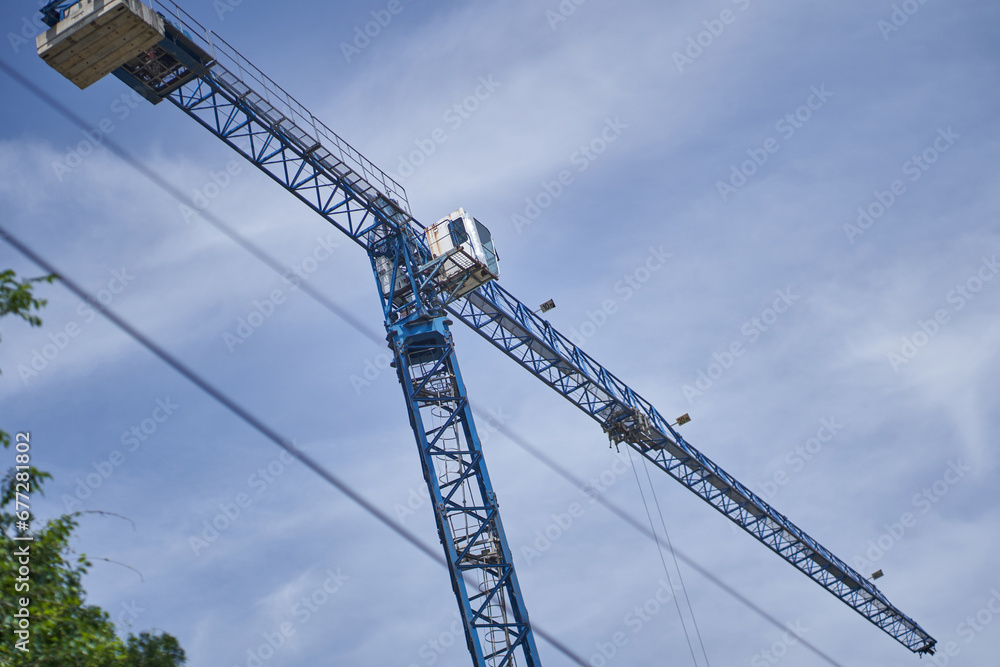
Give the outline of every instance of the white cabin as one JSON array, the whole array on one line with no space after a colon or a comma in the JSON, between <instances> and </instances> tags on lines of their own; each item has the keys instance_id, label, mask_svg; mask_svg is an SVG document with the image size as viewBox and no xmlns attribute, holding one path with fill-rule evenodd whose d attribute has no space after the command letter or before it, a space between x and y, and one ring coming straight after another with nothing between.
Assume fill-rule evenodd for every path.
<instances>
[{"instance_id":1,"label":"white cabin","mask_svg":"<svg viewBox=\"0 0 1000 667\"><path fill-rule=\"evenodd\" d=\"M487 227L461 208L426 229L426 239L433 258L445 258L438 273L438 282L456 298L480 286L499 277L499 259L494 247L492 236Z\"/></svg>"}]
</instances>

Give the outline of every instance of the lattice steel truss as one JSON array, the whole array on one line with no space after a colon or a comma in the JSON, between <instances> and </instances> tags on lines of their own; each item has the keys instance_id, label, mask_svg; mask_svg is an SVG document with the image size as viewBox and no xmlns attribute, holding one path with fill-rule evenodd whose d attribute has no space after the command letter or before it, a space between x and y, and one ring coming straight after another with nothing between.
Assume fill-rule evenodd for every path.
<instances>
[{"instance_id":1,"label":"lattice steel truss","mask_svg":"<svg viewBox=\"0 0 1000 667\"><path fill-rule=\"evenodd\" d=\"M520 665L535 667L540 665L499 512L446 321L438 317L432 321L390 327L390 341L399 378L404 389L439 532L451 569L452 581L466 625L470 651L478 665L493 667Z\"/></svg>"}]
</instances>

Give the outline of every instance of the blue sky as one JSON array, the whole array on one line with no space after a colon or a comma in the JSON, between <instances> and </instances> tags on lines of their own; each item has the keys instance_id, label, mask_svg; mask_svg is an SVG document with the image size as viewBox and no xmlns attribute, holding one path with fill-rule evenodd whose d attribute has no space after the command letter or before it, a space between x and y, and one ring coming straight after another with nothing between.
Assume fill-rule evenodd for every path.
<instances>
[{"instance_id":1,"label":"blue sky","mask_svg":"<svg viewBox=\"0 0 1000 667\"><path fill-rule=\"evenodd\" d=\"M427 224L462 206L491 227L501 258L502 284L529 305L555 299L549 320L668 415L692 414L684 436L853 566L886 572L878 584L891 600L955 653L947 664L987 664L1000 649L997 628L1000 497L996 492L1000 275L997 5L979 0L884 2L603 2L403 3L365 47L344 48L390 3L199 1L182 4L406 187L414 216ZM193 667L252 665L249 655L286 630L280 646L263 664L468 665L469 655L450 630L456 607L445 571L314 476L58 286L51 286L42 329L2 322L0 409L5 430L31 430L36 464L55 475L38 513L52 517L68 506L119 513L135 522L85 518L74 547L139 569L98 562L86 582L90 598L136 629L160 628L179 636ZM6 227L138 327L432 545L436 536L399 387L384 365L386 351L261 264L116 157L4 75L0 150L0 218ZM139 102L113 77L80 91L37 58L32 47L38 2L7 2L0 9L0 58L109 137L192 199L207 195L207 208L378 333L382 319L366 255L171 105ZM655 544L599 506L590 506L541 553L528 550L583 495L485 421L479 426L531 618L588 660L618 631L629 640L607 664L691 663L677 611L666 605L636 629L632 610L654 598L665 574ZM844 665L914 665L915 657L673 482L653 472L654 487L675 545ZM599 427L468 330L455 331L470 397L498 421L584 478L613 478L604 496L644 523L645 511L632 471L623 474ZM827 665L690 569L681 566L709 658L716 665ZM228 339L255 310L271 313L243 344ZM0 264L31 276L39 270L4 244ZM237 505L240 516L208 542L205 526ZM570 664L542 641L545 665ZM306 612L300 599L315 594L325 602ZM49 357L35 375L26 371L36 354Z\"/></svg>"}]
</instances>

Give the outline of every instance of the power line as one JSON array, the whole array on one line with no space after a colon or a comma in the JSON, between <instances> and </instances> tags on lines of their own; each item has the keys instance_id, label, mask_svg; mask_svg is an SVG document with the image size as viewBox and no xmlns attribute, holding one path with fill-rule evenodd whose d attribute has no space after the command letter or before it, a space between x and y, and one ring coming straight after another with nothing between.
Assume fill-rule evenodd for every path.
<instances>
[{"instance_id":1,"label":"power line","mask_svg":"<svg viewBox=\"0 0 1000 667\"><path fill-rule=\"evenodd\" d=\"M105 137L102 141L102 145L152 182L156 186L178 202L186 205L190 203L182 191L121 147L111 137ZM287 273L286 267L249 241L211 212L206 210L199 212L201 216L233 242L281 276ZM0 69L73 124L85 132L93 127L75 113L11 67L4 60L0 59ZM303 280L296 286L319 303L342 319L358 332L375 341L384 342L384 336L380 337L347 310L331 300Z\"/></svg>"},{"instance_id":2,"label":"power line","mask_svg":"<svg viewBox=\"0 0 1000 667\"><path fill-rule=\"evenodd\" d=\"M839 667L838 663L797 633L680 551L675 551L676 556L726 593L781 631L790 633L805 647L830 664ZM106 137L101 144L142 174L160 189L180 203L188 203L182 192L117 144L113 139ZM201 217L280 276L284 275L285 267L238 233L210 211L200 211ZM84 120L0 59L0 69L70 122L85 131L91 128ZM298 286L301 291L339 317L355 330L380 345L385 341L347 311L303 280ZM578 488L585 489L585 483L506 426L498 424L496 429L538 460ZM601 496L597 496L597 501L634 528L655 541L656 535L634 519L629 514ZM484 413L470 400L471 405L480 416ZM548 641L555 643L554 638L546 637Z\"/></svg>"},{"instance_id":3,"label":"power line","mask_svg":"<svg viewBox=\"0 0 1000 667\"><path fill-rule=\"evenodd\" d=\"M38 255L0 226L0 239L4 239L21 253L48 273L59 275L61 281L71 292L94 308L132 338L260 433L293 456L402 538L443 567L448 568L446 560L439 552L424 543L412 533L392 520L389 516L307 454L192 370L88 293L64 273ZM587 662L534 622L532 629L567 657L582 667L588 667Z\"/></svg>"}]
</instances>

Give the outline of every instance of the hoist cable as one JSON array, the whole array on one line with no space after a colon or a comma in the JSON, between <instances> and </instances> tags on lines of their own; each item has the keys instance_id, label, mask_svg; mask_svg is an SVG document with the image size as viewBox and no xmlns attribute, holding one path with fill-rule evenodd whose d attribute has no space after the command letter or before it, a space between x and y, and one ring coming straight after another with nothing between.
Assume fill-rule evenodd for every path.
<instances>
[{"instance_id":1,"label":"hoist cable","mask_svg":"<svg viewBox=\"0 0 1000 667\"><path fill-rule=\"evenodd\" d=\"M649 461L643 456L643 465L665 537L670 552L677 572L681 588L685 598L686 603L702 653L705 659L706 667L710 667L710 663L700 631L699 627L678 562L676 552L674 548L666 526L662 510L649 471Z\"/></svg>"},{"instance_id":2,"label":"hoist cable","mask_svg":"<svg viewBox=\"0 0 1000 667\"><path fill-rule=\"evenodd\" d=\"M659 557L670 588L670 596L673 601L678 614L694 666L698 667L698 665L690 635L676 594L677 590L663 554L663 550L654 526L652 517L633 459L632 448L627 446L630 463L651 530L654 535L654 539Z\"/></svg>"}]
</instances>

